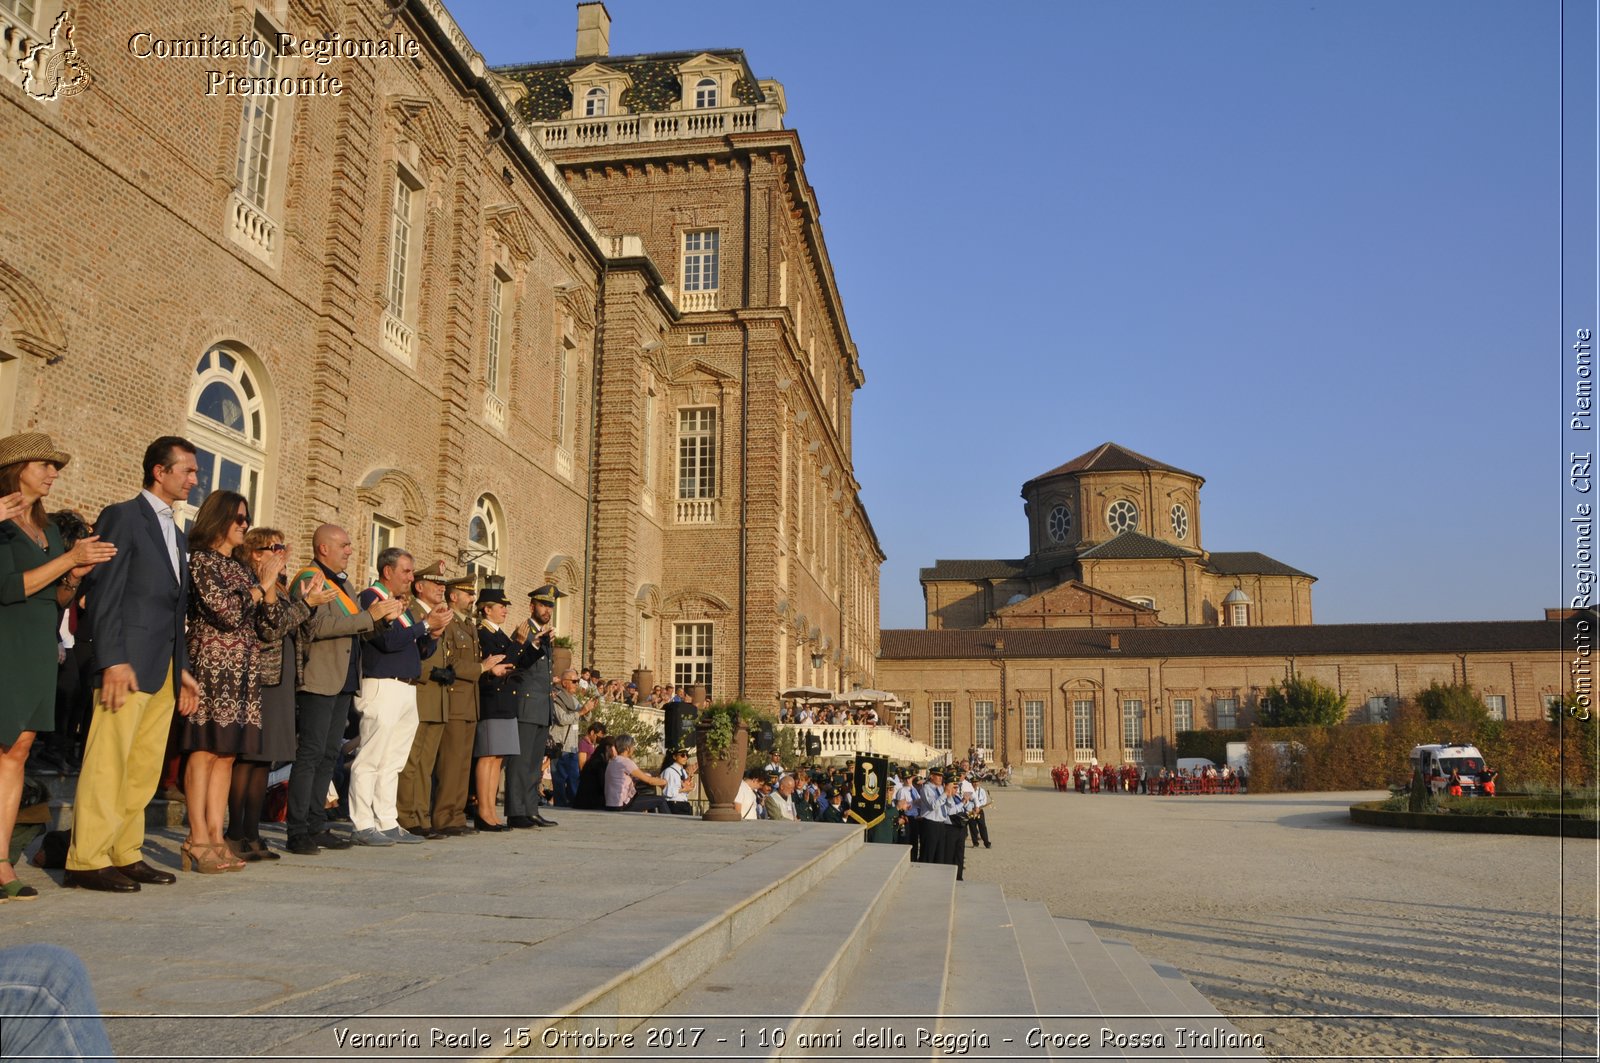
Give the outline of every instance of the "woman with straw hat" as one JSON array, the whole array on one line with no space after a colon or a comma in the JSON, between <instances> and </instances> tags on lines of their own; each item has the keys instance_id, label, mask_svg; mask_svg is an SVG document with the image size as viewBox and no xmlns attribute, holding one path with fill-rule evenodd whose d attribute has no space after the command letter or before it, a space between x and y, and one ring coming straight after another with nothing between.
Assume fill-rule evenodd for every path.
<instances>
[{"instance_id":1,"label":"woman with straw hat","mask_svg":"<svg viewBox=\"0 0 1600 1063\"><path fill-rule=\"evenodd\" d=\"M114 557L117 548L93 535L79 540L71 550L65 550L55 525L47 520L44 501L70 456L56 449L50 437L41 433L22 433L0 439L0 588L0 667L6 676L7 694L0 702L0 858L8 853L20 802L24 768L36 732L53 729L57 670L57 627L60 619L59 608L69 603L82 577L95 565ZM36 889L19 882L9 861L0 860L0 900L29 900L38 896Z\"/></svg>"}]
</instances>

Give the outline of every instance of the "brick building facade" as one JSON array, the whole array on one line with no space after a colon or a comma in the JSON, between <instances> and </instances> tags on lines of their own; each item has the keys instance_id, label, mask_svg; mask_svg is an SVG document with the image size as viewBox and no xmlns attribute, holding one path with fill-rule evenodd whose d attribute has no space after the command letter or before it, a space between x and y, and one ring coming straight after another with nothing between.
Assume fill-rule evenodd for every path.
<instances>
[{"instance_id":1,"label":"brick building facade","mask_svg":"<svg viewBox=\"0 0 1600 1063\"><path fill-rule=\"evenodd\" d=\"M0 180L0 433L42 429L76 456L50 502L92 513L136 489L139 453L153 436L176 431L199 443L204 489L234 487L253 499L257 523L283 527L303 560L314 526L335 519L353 532L358 578L385 544L504 576L514 597L548 579L568 592L557 625L603 673L710 679L716 694L769 699L785 681L871 682L876 648L879 549L850 471L848 397L862 382L793 135L769 116L757 142L687 127L651 184L608 204L611 168L559 162L522 109L518 84L490 70L441 4L423 0L391 20L381 6L321 0L0 0L0 138L9 161ZM648 216L695 218L696 233L727 225L720 271L728 302L691 298L676 230L651 228ZM802 290L811 302L825 380L794 355ZM762 224L735 229L753 189ZM239 94L241 78L276 92Z\"/></svg>"}]
</instances>

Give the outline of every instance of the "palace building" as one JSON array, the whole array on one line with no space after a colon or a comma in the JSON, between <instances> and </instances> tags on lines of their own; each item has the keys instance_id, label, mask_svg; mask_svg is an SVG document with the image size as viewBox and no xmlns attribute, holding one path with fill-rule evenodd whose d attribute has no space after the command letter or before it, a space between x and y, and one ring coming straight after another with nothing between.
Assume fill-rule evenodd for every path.
<instances>
[{"instance_id":1,"label":"palace building","mask_svg":"<svg viewBox=\"0 0 1600 1063\"><path fill-rule=\"evenodd\" d=\"M1287 676L1313 677L1347 695L1351 720L1375 722L1432 682L1472 684L1498 719L1540 719L1567 688L1560 610L1539 621L1313 625L1310 574L1260 553L1211 551L1201 545L1200 476L1108 442L1022 485L1030 552L1017 560L941 560L920 572L926 604L925 629L883 631L878 685L899 695L914 738L962 756L969 749L1016 766L1023 777L1043 781L1050 766L1064 763L1173 764L1178 731L1243 728L1256 721L1262 698Z\"/></svg>"},{"instance_id":2,"label":"palace building","mask_svg":"<svg viewBox=\"0 0 1600 1063\"><path fill-rule=\"evenodd\" d=\"M282 528L304 561L314 527L342 522L358 543L354 579L386 545L505 579L514 599L547 580L566 591L557 627L607 677L644 669L659 682L708 682L716 695L771 699L784 684L872 685L877 654L879 547L852 472L851 401L864 382L795 133L784 128L782 85L756 78L741 52L608 57L609 17L602 3L580 4L577 58L492 71L439 0L390 5L325 0L0 0L0 202L0 433L43 430L74 456L50 504L93 514L136 491L142 448L158 434L185 434L200 446L203 493L227 486L251 498L256 523Z\"/></svg>"}]
</instances>

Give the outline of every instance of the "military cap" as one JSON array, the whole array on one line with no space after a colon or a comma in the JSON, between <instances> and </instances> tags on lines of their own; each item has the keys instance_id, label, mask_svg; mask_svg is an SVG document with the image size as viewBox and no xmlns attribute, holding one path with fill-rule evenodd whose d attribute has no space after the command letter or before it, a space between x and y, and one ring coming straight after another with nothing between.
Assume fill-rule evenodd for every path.
<instances>
[{"instance_id":1,"label":"military cap","mask_svg":"<svg viewBox=\"0 0 1600 1063\"><path fill-rule=\"evenodd\" d=\"M493 587L485 588L477 597L479 605L496 604L511 605L505 594L503 588Z\"/></svg>"},{"instance_id":2,"label":"military cap","mask_svg":"<svg viewBox=\"0 0 1600 1063\"><path fill-rule=\"evenodd\" d=\"M553 607L559 599L567 596L553 585L547 584L529 592L528 596L531 601L549 605Z\"/></svg>"},{"instance_id":3,"label":"military cap","mask_svg":"<svg viewBox=\"0 0 1600 1063\"><path fill-rule=\"evenodd\" d=\"M446 587L451 582L444 576L444 563L441 559L431 564L414 572L413 580L426 580Z\"/></svg>"}]
</instances>

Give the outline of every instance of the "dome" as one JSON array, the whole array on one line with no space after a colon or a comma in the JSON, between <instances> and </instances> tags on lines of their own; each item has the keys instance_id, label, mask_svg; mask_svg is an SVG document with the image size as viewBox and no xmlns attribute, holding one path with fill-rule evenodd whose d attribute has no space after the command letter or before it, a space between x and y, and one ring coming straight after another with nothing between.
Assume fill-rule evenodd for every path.
<instances>
[{"instance_id":1,"label":"dome","mask_svg":"<svg viewBox=\"0 0 1600 1063\"><path fill-rule=\"evenodd\" d=\"M1224 598L1223 603L1225 606L1237 604L1250 604L1252 600L1241 588L1236 587Z\"/></svg>"}]
</instances>

